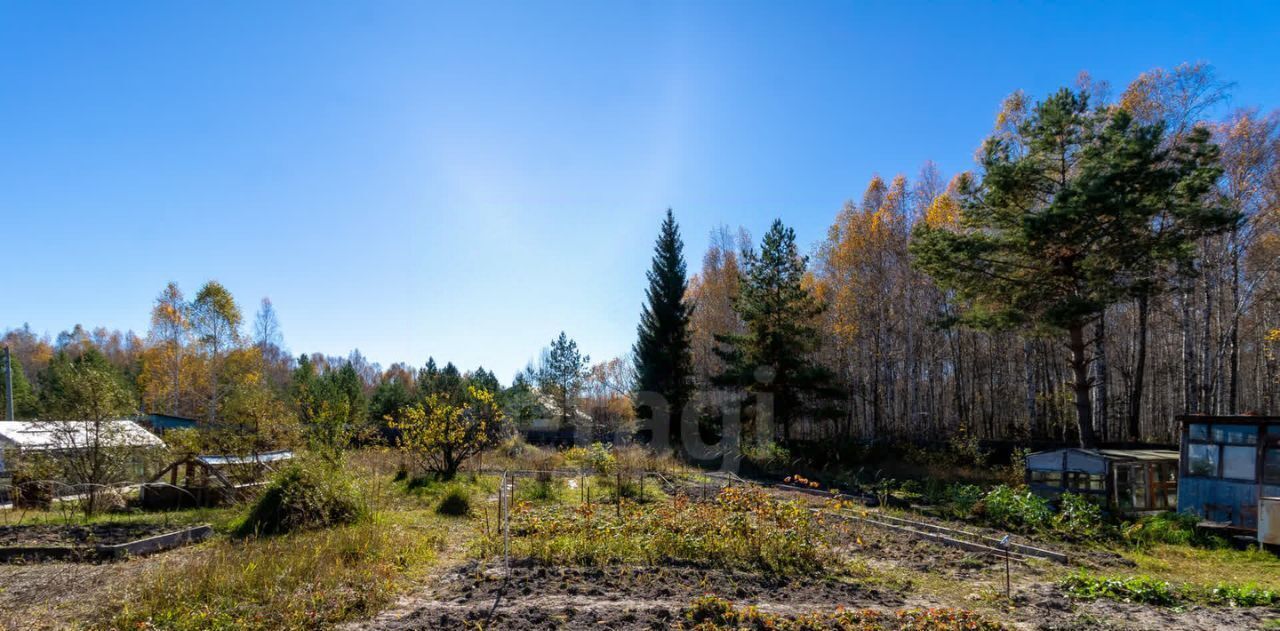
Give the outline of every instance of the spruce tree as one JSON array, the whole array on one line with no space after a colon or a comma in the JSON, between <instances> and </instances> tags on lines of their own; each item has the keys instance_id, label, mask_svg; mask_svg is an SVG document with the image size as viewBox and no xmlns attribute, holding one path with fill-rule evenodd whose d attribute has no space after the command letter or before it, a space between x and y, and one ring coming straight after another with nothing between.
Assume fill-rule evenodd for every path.
<instances>
[{"instance_id":1,"label":"spruce tree","mask_svg":"<svg viewBox=\"0 0 1280 631\"><path fill-rule=\"evenodd\" d=\"M590 356L581 353L576 342L570 338L562 331L542 353L537 374L537 380L542 393L550 395L555 403L562 428L566 427L576 419L578 402L583 385L589 374Z\"/></svg>"},{"instance_id":2,"label":"spruce tree","mask_svg":"<svg viewBox=\"0 0 1280 631\"><path fill-rule=\"evenodd\" d=\"M716 353L726 362L726 371L715 379L717 385L743 388L752 394L770 393L773 400L773 417L780 431L777 437L784 442L789 440L793 424L802 418L825 415L831 410L825 403L832 394L830 372L814 361L820 338L816 325L817 316L824 310L824 305L804 284L808 257L799 254L792 229L776 219L762 241L760 252L746 251L744 258L745 273L735 308L747 327L744 335L718 335ZM756 440L767 440L774 437L756 436Z\"/></svg>"},{"instance_id":3,"label":"spruce tree","mask_svg":"<svg viewBox=\"0 0 1280 631\"><path fill-rule=\"evenodd\" d=\"M692 361L689 326L693 308L684 298L688 286L682 241L672 211L668 210L655 246L651 269L647 273L648 287L633 352L636 361L637 391L658 393L668 402L671 445L677 450L681 442L681 415L692 393ZM637 410L638 415L653 413Z\"/></svg>"}]
</instances>

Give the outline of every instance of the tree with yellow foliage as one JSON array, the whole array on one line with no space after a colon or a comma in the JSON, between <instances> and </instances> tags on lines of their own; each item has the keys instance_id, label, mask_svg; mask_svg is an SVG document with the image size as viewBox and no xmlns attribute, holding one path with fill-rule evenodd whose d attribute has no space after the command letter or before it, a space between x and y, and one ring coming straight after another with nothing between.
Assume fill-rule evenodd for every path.
<instances>
[{"instance_id":1,"label":"tree with yellow foliage","mask_svg":"<svg viewBox=\"0 0 1280 631\"><path fill-rule=\"evenodd\" d=\"M437 393L429 395L424 402L411 404L402 409L398 419L390 420L390 426L400 432L398 445L420 471L437 473L445 481L454 478L463 463L498 441L502 434L504 417L491 392L470 385L465 395L455 402L449 393Z\"/></svg>"}]
</instances>

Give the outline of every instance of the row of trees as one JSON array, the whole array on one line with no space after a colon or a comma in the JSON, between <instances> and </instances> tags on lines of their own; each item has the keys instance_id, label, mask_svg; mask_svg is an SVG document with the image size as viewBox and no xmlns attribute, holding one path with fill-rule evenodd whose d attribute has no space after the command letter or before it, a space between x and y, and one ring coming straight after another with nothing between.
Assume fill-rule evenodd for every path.
<instances>
[{"instance_id":1,"label":"row of trees","mask_svg":"<svg viewBox=\"0 0 1280 631\"><path fill-rule=\"evenodd\" d=\"M674 218L668 215L659 238L635 352L638 390L662 392L677 413L693 391L731 387L751 398L770 394L779 436L792 439L947 438L962 433L997 439L1077 441L1176 441L1173 417L1181 413L1276 413L1276 363L1280 196L1280 114L1235 109L1220 121L1206 118L1223 104L1230 88L1203 64L1145 73L1113 100L1107 86L1087 77L1035 104L1019 92L1003 102L994 130L979 152L977 169L947 180L929 163L915 180L873 178L860 201L848 201L810 257L800 253L790 229L776 222L756 249L744 231L715 230L700 272L687 279Z\"/></svg>"},{"instance_id":2,"label":"row of trees","mask_svg":"<svg viewBox=\"0 0 1280 631\"><path fill-rule=\"evenodd\" d=\"M311 354L293 356L284 349L282 328L271 300L264 299L249 327L234 296L219 283L210 281L189 301L175 283L164 287L153 304L150 330L146 337L78 326L53 338L36 335L28 326L7 331L0 341L13 349L15 408L19 419L100 420L156 413L198 420L199 432L166 437L178 449L247 454L308 443L314 449L331 453L351 443L381 438L391 443L404 440L420 445L440 427L469 426L470 418L484 419L481 435L493 439L532 419L553 417L578 426L584 414L592 423L579 428L589 438L627 430L634 416L627 398L631 382L629 361L615 359L594 364L563 331L509 387L503 387L494 373L483 368L463 372L450 362L441 367L430 357L420 369L398 362L384 370L355 351L345 358ZM88 375L116 386L96 409L89 410L72 376ZM442 461L456 466L460 459L444 453Z\"/></svg>"}]
</instances>

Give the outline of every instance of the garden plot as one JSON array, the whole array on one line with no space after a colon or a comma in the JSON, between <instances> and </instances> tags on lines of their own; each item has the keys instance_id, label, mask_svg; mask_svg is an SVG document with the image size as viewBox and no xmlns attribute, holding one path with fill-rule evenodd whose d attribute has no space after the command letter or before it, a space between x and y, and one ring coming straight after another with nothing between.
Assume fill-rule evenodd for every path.
<instances>
[{"instance_id":1,"label":"garden plot","mask_svg":"<svg viewBox=\"0 0 1280 631\"><path fill-rule=\"evenodd\" d=\"M520 561L511 568L509 578L501 567L473 562L456 569L402 615L354 628L399 630L464 628L509 629L664 629L673 627L695 600L711 592L736 600L760 604L764 610L782 614L797 614L838 604L889 611L905 605L903 597L892 589L845 580L772 577L760 573L681 566L554 566Z\"/></svg>"},{"instance_id":2,"label":"garden plot","mask_svg":"<svg viewBox=\"0 0 1280 631\"><path fill-rule=\"evenodd\" d=\"M0 526L0 561L36 561L62 559L77 560L107 560L162 551L203 540L213 533L210 525L184 526L171 526L153 523L96 523L85 525L64 525L42 524Z\"/></svg>"},{"instance_id":3,"label":"garden plot","mask_svg":"<svg viewBox=\"0 0 1280 631\"><path fill-rule=\"evenodd\" d=\"M508 531L490 528L471 545L472 561L443 570L430 585L377 618L353 626L357 629L487 628L629 629L702 628L802 628L933 629L987 628L1064 629L1088 628L1147 629L1258 628L1277 616L1275 608L1207 604L1191 597L1162 605L1072 596L1062 583L1073 567L1086 567L1100 576L1136 574L1138 566L1123 555L1078 544L1019 536L1019 542L1069 554L1070 566L1041 557L1015 560L1009 568L1009 598L1005 591L1005 563L1001 554L950 546L868 522L841 518L836 512L876 514L811 495L799 496L735 480L731 489L700 476L691 483L653 485L662 495L617 501L617 476L588 478L599 500L583 505L581 489L571 488L565 480L523 480L514 487ZM962 529L978 537L1001 537L1001 532L929 517L934 529ZM510 567L504 564L503 549L510 551Z\"/></svg>"}]
</instances>

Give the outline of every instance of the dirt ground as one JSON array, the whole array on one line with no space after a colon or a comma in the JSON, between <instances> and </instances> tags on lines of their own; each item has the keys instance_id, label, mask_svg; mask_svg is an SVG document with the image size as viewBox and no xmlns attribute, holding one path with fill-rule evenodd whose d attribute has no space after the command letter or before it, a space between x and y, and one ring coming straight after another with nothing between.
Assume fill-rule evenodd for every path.
<instances>
[{"instance_id":1,"label":"dirt ground","mask_svg":"<svg viewBox=\"0 0 1280 631\"><path fill-rule=\"evenodd\" d=\"M402 600L397 607L373 620L349 627L353 630L392 630L469 628L478 624L487 629L667 629L684 606L694 598L710 593L785 613L829 607L831 603L844 603L848 608L896 608L906 601L895 591L848 582L827 580L802 581L772 579L755 574L682 567L615 566L604 568L549 567L526 564L514 564L507 578L502 568L471 562L455 568L424 594Z\"/></svg>"},{"instance_id":2,"label":"dirt ground","mask_svg":"<svg viewBox=\"0 0 1280 631\"><path fill-rule=\"evenodd\" d=\"M50 562L26 564L0 564L0 629L17 631L22 630L68 629L83 626L105 603L110 601L115 590L127 584L166 555L185 554L187 550L175 550L162 554L114 562L92 563Z\"/></svg>"},{"instance_id":3,"label":"dirt ground","mask_svg":"<svg viewBox=\"0 0 1280 631\"><path fill-rule=\"evenodd\" d=\"M671 628L691 601L707 593L783 615L847 608L892 611L905 608L947 607L972 609L1017 629L1170 629L1175 630L1260 629L1280 618L1280 609L1189 606L1177 609L1106 601L1084 602L1067 598L1057 584L1065 569L1048 561L1011 564L1012 600L1004 599L1004 563L1002 558L940 545L869 526L851 528L840 551L849 562L848 578L781 579L756 573L683 566L564 567L514 561L509 574L501 565L469 559L467 541L475 524L462 519L434 569L387 610L372 619L345 624L346 631L396 631L477 628L492 629L617 629L630 631ZM190 549L183 549L114 563L78 563L0 564L0 629L65 629L85 625L142 572L171 556L195 553ZM1120 555L1069 548L1073 566L1084 566L1109 574L1123 574L1134 566Z\"/></svg>"}]
</instances>

